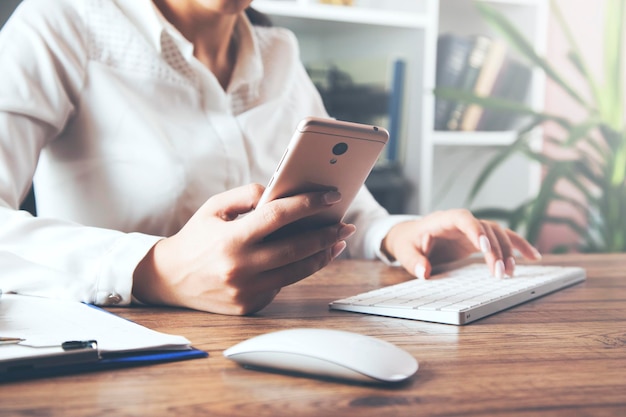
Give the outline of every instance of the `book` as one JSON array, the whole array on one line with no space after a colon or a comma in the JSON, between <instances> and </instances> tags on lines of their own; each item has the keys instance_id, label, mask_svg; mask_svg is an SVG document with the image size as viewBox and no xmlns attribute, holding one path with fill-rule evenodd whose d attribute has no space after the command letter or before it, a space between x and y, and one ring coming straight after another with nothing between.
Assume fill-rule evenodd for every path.
<instances>
[{"instance_id":1,"label":"book","mask_svg":"<svg viewBox=\"0 0 626 417\"><path fill-rule=\"evenodd\" d=\"M503 40L497 39L491 42L485 56L473 89L473 93L478 96L487 97L493 95L496 82L504 66L507 55L507 48L506 44ZM470 104L466 109L462 117L459 130L468 131L476 131L484 110L482 106L475 104Z\"/></svg>"},{"instance_id":2,"label":"book","mask_svg":"<svg viewBox=\"0 0 626 417\"><path fill-rule=\"evenodd\" d=\"M466 60L466 64L463 73L461 82L458 88L465 91L472 91L474 88L487 54L489 48L492 42L491 38L483 35L476 35L474 39L472 48ZM459 130L465 112L468 106L468 103L456 102L453 106L446 124L447 130Z\"/></svg>"},{"instance_id":3,"label":"book","mask_svg":"<svg viewBox=\"0 0 626 417\"><path fill-rule=\"evenodd\" d=\"M472 40L468 37L447 33L440 36L438 40L437 51L436 74L436 87L458 88L461 86L461 82L468 55L472 47ZM451 109L455 102L451 100L439 97L435 97L434 118L434 128L437 130L445 130Z\"/></svg>"},{"instance_id":4,"label":"book","mask_svg":"<svg viewBox=\"0 0 626 417\"><path fill-rule=\"evenodd\" d=\"M506 60L500 73L496 80L491 96L498 98L516 102L524 102L527 97L529 88L532 81L532 68L512 58ZM512 129L518 117L514 112L489 108L485 108L477 125L477 130L486 131L500 131Z\"/></svg>"}]
</instances>

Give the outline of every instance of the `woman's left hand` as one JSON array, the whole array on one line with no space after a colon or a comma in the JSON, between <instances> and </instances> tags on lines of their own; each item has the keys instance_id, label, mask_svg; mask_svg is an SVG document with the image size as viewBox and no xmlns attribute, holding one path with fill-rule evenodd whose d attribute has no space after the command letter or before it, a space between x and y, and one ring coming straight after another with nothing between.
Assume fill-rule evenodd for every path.
<instances>
[{"instance_id":1,"label":"woman's left hand","mask_svg":"<svg viewBox=\"0 0 626 417\"><path fill-rule=\"evenodd\" d=\"M482 252L492 274L497 277L513 276L515 267L514 250L518 250L521 255L528 259L537 260L542 257L537 250L521 236L509 229L502 228L495 222L477 219L466 208L436 212L419 219L401 223L391 229L384 240L382 246L382 251L392 259L396 259L407 271L419 278L429 278L433 266L465 258L478 251Z\"/></svg>"}]
</instances>

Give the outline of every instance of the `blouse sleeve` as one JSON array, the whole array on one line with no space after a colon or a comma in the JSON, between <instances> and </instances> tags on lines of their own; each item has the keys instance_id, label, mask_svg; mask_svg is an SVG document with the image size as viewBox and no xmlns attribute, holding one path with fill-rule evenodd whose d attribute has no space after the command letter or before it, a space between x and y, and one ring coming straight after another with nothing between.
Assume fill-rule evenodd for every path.
<instances>
[{"instance_id":1,"label":"blouse sleeve","mask_svg":"<svg viewBox=\"0 0 626 417\"><path fill-rule=\"evenodd\" d=\"M82 86L87 57L82 22L77 10L61 2L51 2L47 0L32 0L21 4L0 33L0 164L0 284L2 291L70 299L99 304L125 304L131 302L132 274L137 264L160 237L88 227L69 222L47 218L36 218L17 208L30 187L41 150L61 132L71 118Z\"/></svg>"}]
</instances>

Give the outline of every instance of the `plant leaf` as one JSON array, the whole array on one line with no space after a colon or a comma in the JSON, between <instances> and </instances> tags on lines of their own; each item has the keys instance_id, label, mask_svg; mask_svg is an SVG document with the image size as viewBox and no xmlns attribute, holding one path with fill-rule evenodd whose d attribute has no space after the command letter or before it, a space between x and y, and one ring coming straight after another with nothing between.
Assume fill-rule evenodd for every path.
<instances>
[{"instance_id":1,"label":"plant leaf","mask_svg":"<svg viewBox=\"0 0 626 417\"><path fill-rule=\"evenodd\" d=\"M471 92L456 93L450 97L486 107L508 110L526 116L530 119L512 144L502 150L483 168L470 193L467 201L472 201L492 175L497 175L496 169L515 153L522 153L530 160L543 166L545 174L537 195L512 209L488 208L474 211L486 217L507 221L512 229L522 227L528 240L532 243L536 241L543 226L549 223L566 225L577 234L581 241L569 247L587 251L626 251L626 119L624 51L626 40L626 0L606 0L604 35L605 68L601 78L595 79L555 1L551 0L554 13L570 45L568 57L573 66L583 77L594 98L588 103L580 90L576 90L543 58L538 56L531 45L508 19L485 2L479 2L477 6L482 15L499 31L534 65L542 70L574 99L585 107L587 114L583 120L574 123L568 118L535 111L528 106L517 103L505 103L486 97L477 97ZM545 122L554 122L562 128L558 138L547 136L543 140L561 151L555 157L537 150L528 133ZM547 211L553 203L566 204L575 210L575 217L551 214ZM568 185L576 191L575 197L561 193L561 185ZM584 222L576 220L581 215Z\"/></svg>"},{"instance_id":2,"label":"plant leaf","mask_svg":"<svg viewBox=\"0 0 626 417\"><path fill-rule=\"evenodd\" d=\"M472 210L475 217L496 220L505 221L508 223L508 227L513 230L519 230L525 220L525 215L531 202L524 202L516 208L512 209L495 208L491 207Z\"/></svg>"},{"instance_id":3,"label":"plant leaf","mask_svg":"<svg viewBox=\"0 0 626 417\"><path fill-rule=\"evenodd\" d=\"M575 100L588 110L590 107L587 103L552 66L543 58L538 55L534 48L524 36L507 18L492 7L479 1L476 6L483 17L508 39L510 43L532 63L540 68Z\"/></svg>"},{"instance_id":4,"label":"plant leaf","mask_svg":"<svg viewBox=\"0 0 626 417\"><path fill-rule=\"evenodd\" d=\"M582 202L575 199L569 196L565 195L559 193L555 198L555 201L560 201L558 202L566 203L574 208L578 212L586 218L590 218L590 212L589 207Z\"/></svg>"},{"instance_id":5,"label":"plant leaf","mask_svg":"<svg viewBox=\"0 0 626 417\"><path fill-rule=\"evenodd\" d=\"M591 118L581 123L573 125L569 131L567 140L563 144L568 147L572 147L576 145L580 140L588 137L591 131L595 130L600 125L601 121L595 117L591 117Z\"/></svg>"},{"instance_id":6,"label":"plant leaf","mask_svg":"<svg viewBox=\"0 0 626 417\"><path fill-rule=\"evenodd\" d=\"M604 35L604 66L605 72L604 81L602 111L603 117L607 124L617 130L623 129L624 125L623 117L624 111L623 91L624 87L622 53L624 45L624 22L625 4L624 0L606 0Z\"/></svg>"},{"instance_id":7,"label":"plant leaf","mask_svg":"<svg viewBox=\"0 0 626 417\"><path fill-rule=\"evenodd\" d=\"M599 88L597 83L589 72L580 56L570 51L567 55L569 60L582 76L586 80L593 95L595 103L595 107L598 108L603 105L602 100L602 96L601 89ZM601 109L594 112L602 113Z\"/></svg>"},{"instance_id":8,"label":"plant leaf","mask_svg":"<svg viewBox=\"0 0 626 417\"><path fill-rule=\"evenodd\" d=\"M481 209L471 210L475 217L480 218L495 220L504 220L508 221L511 217L512 211L507 209L499 208L483 208Z\"/></svg>"},{"instance_id":9,"label":"plant leaf","mask_svg":"<svg viewBox=\"0 0 626 417\"><path fill-rule=\"evenodd\" d=\"M489 162L481 172L469 193L465 205L470 206L488 179L496 169L515 153L518 152L520 147L525 146L525 135L519 135L515 141L509 146L504 148L493 158Z\"/></svg>"},{"instance_id":10,"label":"plant leaf","mask_svg":"<svg viewBox=\"0 0 626 417\"><path fill-rule=\"evenodd\" d=\"M448 87L438 87L433 90L433 94L443 99L459 101L470 104L475 104L485 108L514 112L520 115L533 117L541 122L550 121L554 122L566 129L570 129L571 123L567 118L560 116L543 112L538 112L523 103L494 97L480 96L470 91L466 91Z\"/></svg>"},{"instance_id":11,"label":"plant leaf","mask_svg":"<svg viewBox=\"0 0 626 417\"><path fill-rule=\"evenodd\" d=\"M576 232L580 236L585 236L587 233L587 228L577 223L574 219L566 217L549 216L545 216L543 220L547 223L556 224L562 224L566 225Z\"/></svg>"},{"instance_id":12,"label":"plant leaf","mask_svg":"<svg viewBox=\"0 0 626 417\"><path fill-rule=\"evenodd\" d=\"M566 22L560 8L555 0L551 0L550 4L552 12L558 23L571 49L572 50L568 53L568 57L575 67L584 78L586 80L593 95L597 106L601 106L601 94L597 83L591 74L588 67L585 63L579 48L578 44L575 39L568 24Z\"/></svg>"},{"instance_id":13,"label":"plant leaf","mask_svg":"<svg viewBox=\"0 0 626 417\"><path fill-rule=\"evenodd\" d=\"M556 161L547 172L544 178L537 196L528 216L528 222L527 239L531 242L536 242L544 222L548 207L555 198L555 188L560 179L567 178L570 171L570 164L559 161Z\"/></svg>"},{"instance_id":14,"label":"plant leaf","mask_svg":"<svg viewBox=\"0 0 626 417\"><path fill-rule=\"evenodd\" d=\"M624 183L626 179L626 146L616 152L614 159L614 168L611 179L611 183L614 187ZM626 137L624 139L626 142Z\"/></svg>"},{"instance_id":15,"label":"plant leaf","mask_svg":"<svg viewBox=\"0 0 626 417\"><path fill-rule=\"evenodd\" d=\"M466 205L469 206L473 201L478 193L483 187L488 179L497 168L497 167L503 163L514 154L518 152L526 153L529 147L527 143L530 133L543 123L544 119L537 117L529 123L519 132L517 137L513 143L507 147L504 148L496 155L491 160L481 172L470 191L466 200Z\"/></svg>"},{"instance_id":16,"label":"plant leaf","mask_svg":"<svg viewBox=\"0 0 626 417\"><path fill-rule=\"evenodd\" d=\"M525 115L543 115L543 113L539 113L528 106L520 102L503 99L495 97L479 96L472 92L449 87L438 87L433 90L433 94L443 99L460 101L471 104L477 104L487 108L507 110L513 111Z\"/></svg>"}]
</instances>

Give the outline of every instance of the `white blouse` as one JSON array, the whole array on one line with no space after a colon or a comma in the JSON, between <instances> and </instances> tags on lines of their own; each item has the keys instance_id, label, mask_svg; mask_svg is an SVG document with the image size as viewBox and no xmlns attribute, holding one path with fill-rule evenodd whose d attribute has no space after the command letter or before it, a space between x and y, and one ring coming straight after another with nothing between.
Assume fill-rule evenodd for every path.
<instances>
[{"instance_id":1,"label":"white blouse","mask_svg":"<svg viewBox=\"0 0 626 417\"><path fill-rule=\"evenodd\" d=\"M0 286L3 291L70 299L99 304L126 304L130 303L134 268L158 239L175 234L208 197L247 183L267 183L297 123L306 116L327 116L321 100L300 62L295 36L285 29L252 26L244 16L239 20L236 31L239 53L233 77L225 92L213 74L193 57L193 47L160 13L150 0L25 0L0 33ZM380 242L392 224L403 219L388 215L363 187L345 220L357 224L358 231L347 244L351 256L371 258L379 254ZM34 177L38 218L17 210Z\"/></svg>"}]
</instances>

